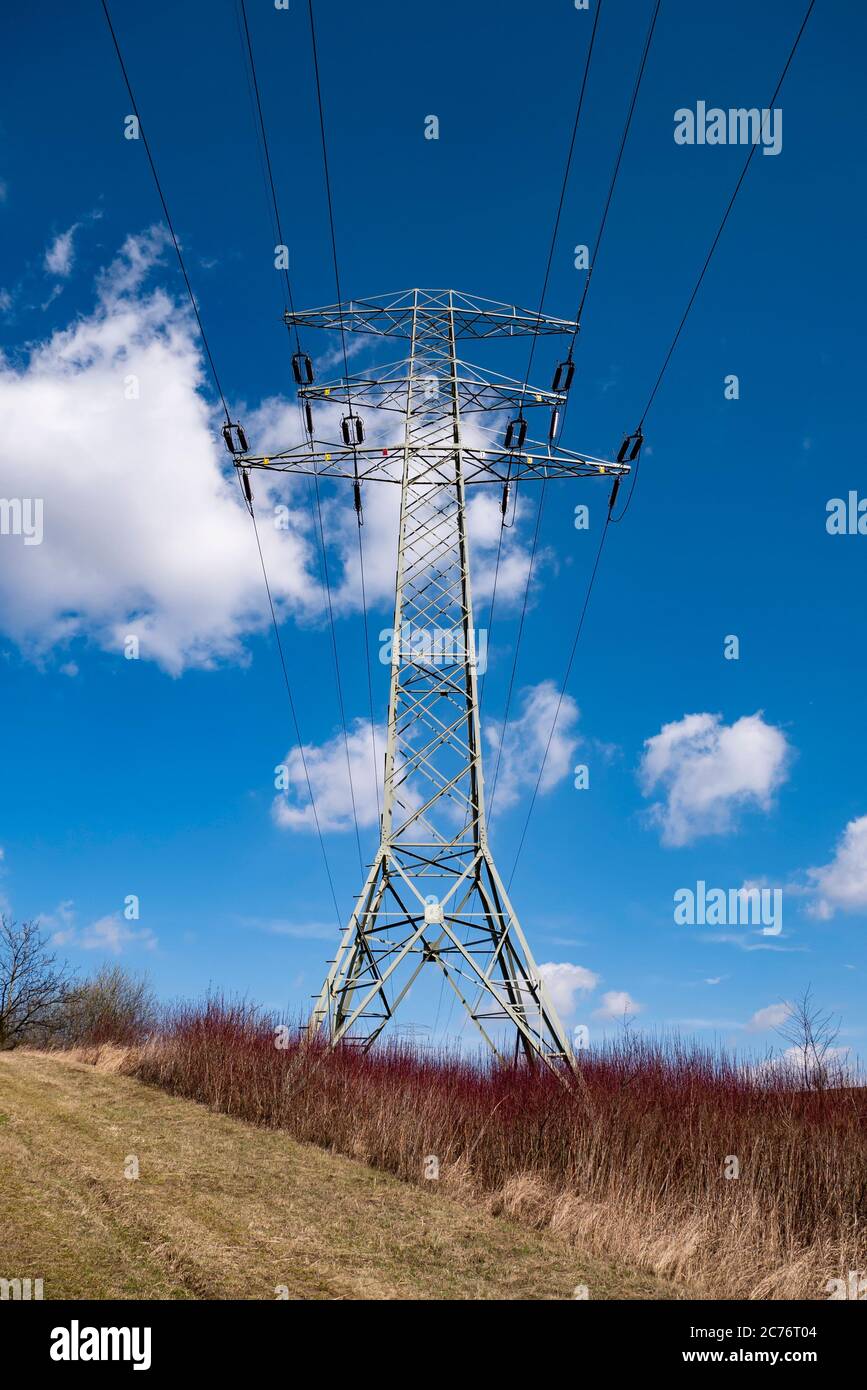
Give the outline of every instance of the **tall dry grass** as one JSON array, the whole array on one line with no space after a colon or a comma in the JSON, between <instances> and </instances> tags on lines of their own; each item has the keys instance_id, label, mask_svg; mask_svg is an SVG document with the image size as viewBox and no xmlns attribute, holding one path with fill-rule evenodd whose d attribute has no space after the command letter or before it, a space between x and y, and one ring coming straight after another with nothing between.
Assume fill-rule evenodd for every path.
<instances>
[{"instance_id":1,"label":"tall dry grass","mask_svg":"<svg viewBox=\"0 0 867 1390\"><path fill-rule=\"evenodd\" d=\"M439 1160L439 1182L450 1190L538 1228L548 1227L594 1251L676 1278L714 1297L822 1298L829 1278L867 1267L867 1088L851 1086L804 1093L785 1072L748 1070L727 1057L675 1040L628 1039L581 1058L582 1086L566 1086L546 1070L501 1068L448 1055L427 1056L398 1043L366 1055L349 1047L333 1051L292 1034L285 1049L275 1045L276 1022L244 1004L213 1000L202 1006L177 1008L144 1047L131 1053L125 1068L140 1079L255 1124L283 1128L297 1139L336 1150L423 1184L429 1155ZM739 1177L726 1178L727 1159L737 1159Z\"/></svg>"}]
</instances>

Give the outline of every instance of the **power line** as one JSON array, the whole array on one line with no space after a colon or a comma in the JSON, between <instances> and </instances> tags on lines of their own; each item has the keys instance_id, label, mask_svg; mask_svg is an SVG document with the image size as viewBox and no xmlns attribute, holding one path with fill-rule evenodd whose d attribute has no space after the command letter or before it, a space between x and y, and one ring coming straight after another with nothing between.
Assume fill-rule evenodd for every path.
<instances>
[{"instance_id":1,"label":"power line","mask_svg":"<svg viewBox=\"0 0 867 1390\"><path fill-rule=\"evenodd\" d=\"M626 514L633 496L639 468L636 463L627 500L619 516L613 518L612 511L617 489L612 494L584 605L581 613L542 762L525 822L509 881L511 885L525 840L530 820L537 797L571 670L608 531L609 525L621 521ZM749 153L702 268L642 414L636 435L641 438L643 426L665 373L735 201L756 149L754 144ZM771 110L780 91L813 9L815 0L810 1L767 109Z\"/></svg>"},{"instance_id":2,"label":"power line","mask_svg":"<svg viewBox=\"0 0 867 1390\"><path fill-rule=\"evenodd\" d=\"M601 246L643 78L662 0L656 0L647 31L617 152L587 275L575 319L576 326L571 338L567 359L571 363L591 277ZM542 481L517 638L514 649L502 734L497 753L489 810L492 821L493 806L515 681L538 542L547 478ZM565 426L570 397L567 396L560 428L561 432Z\"/></svg>"},{"instance_id":3,"label":"power line","mask_svg":"<svg viewBox=\"0 0 867 1390\"><path fill-rule=\"evenodd\" d=\"M189 278L150 147L139 112L123 57L119 45L106 0L100 0L138 127L138 132L143 144L158 194L167 227L169 231L215 385L223 407L227 423L232 423L225 397Z\"/></svg>"},{"instance_id":4,"label":"power line","mask_svg":"<svg viewBox=\"0 0 867 1390\"><path fill-rule=\"evenodd\" d=\"M128 74L106 0L101 0L103 10L147 157L160 200L165 219L173 244L214 382L224 410L227 426L231 426L231 418L177 237L175 232L149 143L146 137ZM248 506L252 521L284 681L322 856L339 926L342 922L306 760L273 600L253 508L251 501Z\"/></svg>"},{"instance_id":5,"label":"power line","mask_svg":"<svg viewBox=\"0 0 867 1390\"><path fill-rule=\"evenodd\" d=\"M523 828L515 858L507 885L509 892L515 874L547 762L578 645L603 552L611 518L611 510L616 494L616 483L609 502L608 510L573 642L559 694L554 716Z\"/></svg>"},{"instance_id":6,"label":"power line","mask_svg":"<svg viewBox=\"0 0 867 1390\"><path fill-rule=\"evenodd\" d=\"M644 424L672 358L703 281L758 146L754 143L751 147L687 303L641 415L637 434L642 435ZM766 109L771 112L797 50L816 1L810 0L783 69ZM613 519L616 523L622 520L629 508L638 478L638 467L636 463L627 499L619 517Z\"/></svg>"},{"instance_id":7,"label":"power line","mask_svg":"<svg viewBox=\"0 0 867 1390\"><path fill-rule=\"evenodd\" d=\"M573 333L570 351L571 355L579 328L593 273L597 260L630 129L662 0L656 0L646 37L623 130L603 212L587 275L576 315L576 327Z\"/></svg>"},{"instance_id":8,"label":"power line","mask_svg":"<svg viewBox=\"0 0 867 1390\"><path fill-rule=\"evenodd\" d=\"M348 357L342 307L342 298L337 250L334 214L323 107L313 4L313 0L308 0L308 11L320 133L331 242L332 259L336 291L336 299L345 375L347 379L347 393L349 396L348 367ZM350 415L352 409L350 400Z\"/></svg>"},{"instance_id":9,"label":"power line","mask_svg":"<svg viewBox=\"0 0 867 1390\"><path fill-rule=\"evenodd\" d=\"M543 479L536 516L527 575L513 657L501 734L488 806L488 821L490 830L493 818L493 809L506 731L510 713L520 648L524 629L530 585L540 533L547 479Z\"/></svg>"},{"instance_id":10,"label":"power line","mask_svg":"<svg viewBox=\"0 0 867 1390\"><path fill-rule=\"evenodd\" d=\"M598 0L583 70L571 135L549 247L537 314L536 326L531 338L527 364L519 404L519 418L523 418L524 399L528 389L561 221L598 27L602 9L602 0ZM501 527L499 531L488 623L488 637L490 641L493 624L511 478L512 462L510 457L503 492ZM518 634L518 646L522 635L528 601L529 581L538 542L547 478L542 483L534 531L528 574ZM489 825L494 803L502 749L501 739L494 775L488 813ZM518 647L512 668L503 727L504 733L508 717L514 683ZM478 705L481 710L487 676L487 669L483 674ZM516 482L515 501L516 510L518 486Z\"/></svg>"},{"instance_id":11,"label":"power line","mask_svg":"<svg viewBox=\"0 0 867 1390\"><path fill-rule=\"evenodd\" d=\"M246 8L245 0L240 0L240 9L243 25L243 32L252 80L252 86L264 157L267 182L271 197L279 246L282 250L286 245L283 236L279 207L261 98ZM286 289L287 307L294 313L294 303L288 266L284 264L283 272ZM300 352L300 341L296 324L296 343Z\"/></svg>"},{"instance_id":12,"label":"power line","mask_svg":"<svg viewBox=\"0 0 867 1390\"><path fill-rule=\"evenodd\" d=\"M549 250L538 312L538 319L536 329L531 341L528 364L522 392L522 399L527 390L538 339L538 332L547 292L572 162L596 38L597 30L602 11L602 0L598 0L579 93L569 148Z\"/></svg>"},{"instance_id":13,"label":"power line","mask_svg":"<svg viewBox=\"0 0 867 1390\"><path fill-rule=\"evenodd\" d=\"M320 547L320 564L326 596L326 611L329 624L337 693L359 866L363 875L363 858L346 718L329 571L326 551L319 482L316 476L314 491L308 493L311 503L311 512ZM284 241L277 193L251 35L247 15L245 0L239 0L239 8L242 20L244 44L251 77L258 123L258 131L264 156L267 185L271 198L280 252L289 253ZM283 273L288 306L294 314L294 303L288 266L283 264ZM296 349L301 353L300 335L295 324ZM300 421L305 428L300 399L298 405Z\"/></svg>"},{"instance_id":14,"label":"power line","mask_svg":"<svg viewBox=\"0 0 867 1390\"><path fill-rule=\"evenodd\" d=\"M339 328L344 368L351 437L353 441L354 497L357 520L357 532L362 604L363 631L369 702L372 753L374 766L374 784L378 813L379 809L379 774L376 752L375 721L373 707L372 681L362 532L363 514L353 419L353 408L345 329L342 307L342 297L332 192L314 15L313 0L307 0L312 53L328 213Z\"/></svg>"},{"instance_id":15,"label":"power line","mask_svg":"<svg viewBox=\"0 0 867 1390\"><path fill-rule=\"evenodd\" d=\"M342 919L330 867L324 845L324 841L314 796L290 682L281 638L255 516L251 507L250 512L267 595L283 678L292 716L296 739L310 799L315 826L322 850L327 877L338 924L342 928Z\"/></svg>"},{"instance_id":16,"label":"power line","mask_svg":"<svg viewBox=\"0 0 867 1390\"><path fill-rule=\"evenodd\" d=\"M529 383L550 276L574 152L598 25L602 9L602 0L598 0L579 91L569 146L547 259L545 272L538 308L536 329L532 336L527 367L522 388L519 412L523 415L523 402ZM490 640L495 609L499 571L500 567L508 490L511 478L511 458L507 470L502 521L499 533L488 625L488 636ZM480 708L483 701L487 670L483 674L479 698ZM540 496L540 513L543 500Z\"/></svg>"}]
</instances>

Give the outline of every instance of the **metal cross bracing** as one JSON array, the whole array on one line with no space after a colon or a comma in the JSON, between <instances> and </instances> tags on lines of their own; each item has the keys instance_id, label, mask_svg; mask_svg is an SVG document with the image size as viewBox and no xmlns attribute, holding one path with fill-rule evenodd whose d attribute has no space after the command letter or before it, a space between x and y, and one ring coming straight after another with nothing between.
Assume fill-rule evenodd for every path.
<instances>
[{"instance_id":1,"label":"metal cross bracing","mask_svg":"<svg viewBox=\"0 0 867 1390\"><path fill-rule=\"evenodd\" d=\"M401 499L380 843L310 1018L310 1031L325 1030L332 1041L370 1046L394 1015L425 966L439 970L495 1054L505 1061L511 1051L555 1066L571 1063L570 1046L492 855L487 836L477 682L479 660L473 616L465 498L467 483L606 473L617 479L629 471L627 463L598 460L525 439L485 450L468 446L463 439L462 414L511 407L522 421L524 406L557 407L564 393L538 390L501 376L491 380L457 358L456 339L574 331L575 324L450 291L415 291L285 316L289 326L311 325L410 338L409 358L375 376L361 375L326 386L301 386L310 431L313 401L347 402L350 421L360 406L403 410L403 443L383 450L345 444L309 443L266 458L246 452L235 459L245 476L255 468L401 483Z\"/></svg>"}]
</instances>

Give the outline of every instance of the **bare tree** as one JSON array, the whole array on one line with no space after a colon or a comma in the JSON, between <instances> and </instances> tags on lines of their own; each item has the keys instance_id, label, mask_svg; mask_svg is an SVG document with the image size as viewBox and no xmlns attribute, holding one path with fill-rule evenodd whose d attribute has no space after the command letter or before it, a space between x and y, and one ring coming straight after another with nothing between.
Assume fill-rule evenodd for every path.
<instances>
[{"instance_id":1,"label":"bare tree","mask_svg":"<svg viewBox=\"0 0 867 1390\"><path fill-rule=\"evenodd\" d=\"M37 921L17 923L0 913L0 1050L7 1050L27 1041L44 1039L52 1033L58 1024L60 1008L65 1000L69 986L66 968L57 966L57 958L51 951Z\"/></svg>"},{"instance_id":2,"label":"bare tree","mask_svg":"<svg viewBox=\"0 0 867 1390\"><path fill-rule=\"evenodd\" d=\"M839 1035L839 1023L830 1012L823 1011L815 1004L812 987L808 985L801 997L789 1005L788 1017L775 1030L791 1047L798 1070L802 1077L805 1089L821 1090L826 1089L840 1068L835 1065L834 1046Z\"/></svg>"},{"instance_id":3,"label":"bare tree","mask_svg":"<svg viewBox=\"0 0 867 1390\"><path fill-rule=\"evenodd\" d=\"M156 1000L147 978L130 973L117 964L110 966L106 964L92 977L74 985L68 992L60 1013L56 1039L63 1045L112 1042L121 1044L138 1042L154 1027L157 1011Z\"/></svg>"}]
</instances>

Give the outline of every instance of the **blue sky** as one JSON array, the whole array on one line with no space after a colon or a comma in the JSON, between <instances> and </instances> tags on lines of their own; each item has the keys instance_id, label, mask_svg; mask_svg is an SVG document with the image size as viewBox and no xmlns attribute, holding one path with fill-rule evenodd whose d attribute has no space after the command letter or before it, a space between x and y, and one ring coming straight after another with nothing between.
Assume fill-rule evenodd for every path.
<instances>
[{"instance_id":1,"label":"blue sky","mask_svg":"<svg viewBox=\"0 0 867 1390\"><path fill-rule=\"evenodd\" d=\"M864 719L863 576L867 537L828 535L826 503L860 488L864 182L858 69L867 23L860 9L832 0L816 8L782 93L783 145L778 156L757 155L650 418L640 483L627 519L611 533L576 662L555 782L538 801L512 890L538 961L581 967L565 981L567 1017L599 1037L628 1003L642 1027L670 1026L757 1050L773 1039L767 1010L812 985L819 1002L843 1017L842 1045L863 1049L867 854ZM108 955L149 973L165 998L219 988L297 1012L318 988L338 931L315 838L275 817L273 771L293 742L248 521L220 480L213 396L190 325L142 147L122 137L129 105L98 4L17 14L0 108L2 496L44 498L44 542L0 535L0 646L5 714L0 816L4 899L18 917L41 915L74 965L88 971ZM347 296L438 285L536 306L592 16L563 1L421 7L320 0L317 12L343 292ZM634 427L745 156L743 148L674 143L678 107L766 105L804 11L792 0L710 7L665 0L584 318L564 445L606 455ZM274 246L233 4L116 4L112 12L226 392L256 441L278 439L294 418ZM525 739L512 743L514 799L493 817L494 850L508 875L522 827L546 682L559 686L603 518L603 491L581 481L550 486L517 681ZM334 300L305 7L248 3L297 303ZM609 0L602 16L546 307L569 318L582 288L572 247L593 241L651 7ZM268 539L303 739L326 749L340 721L304 491L291 493L292 534ZM328 544L348 720L367 717L362 627L349 564L351 497L325 487ZM752 882L783 889L783 933L674 924L673 894L700 881L730 890ZM371 643L388 623L393 520L387 503L370 503ZM502 717L518 618L520 583L494 616L485 704L489 722ZM353 832L326 835L342 911L360 884ZM500 345L465 357L522 377L527 346ZM520 576L535 508L527 486L511 553ZM421 993L405 1020L455 1031ZM534 378L547 387L557 351L549 340L537 350ZM377 715L384 714L388 671L372 653ZM124 660L122 637L142 630L142 659ZM477 527L481 594L492 550ZM573 506L590 504L590 533L573 528ZM571 767L590 766L590 789L574 789ZM308 335L307 350L332 356L336 343ZM140 400L123 396L129 371L141 379ZM439 116L440 139L424 140L426 115ZM726 635L739 636L739 660L723 658ZM122 916L129 894L140 898L139 919ZM655 788L641 770L648 755L660 770ZM739 377L739 399L724 399L728 374ZM695 735L681 721L709 715Z\"/></svg>"}]
</instances>

